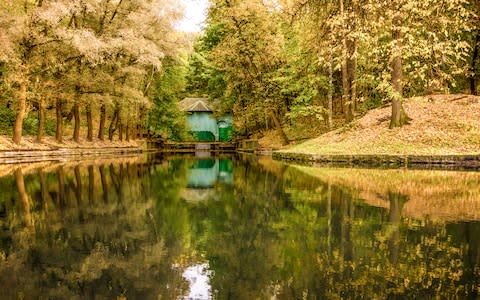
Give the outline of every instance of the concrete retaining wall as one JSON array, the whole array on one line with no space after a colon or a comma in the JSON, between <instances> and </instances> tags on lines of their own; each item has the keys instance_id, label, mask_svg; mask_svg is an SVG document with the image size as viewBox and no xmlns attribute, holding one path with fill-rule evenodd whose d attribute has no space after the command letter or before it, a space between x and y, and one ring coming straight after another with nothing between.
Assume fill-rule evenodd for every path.
<instances>
[{"instance_id":1,"label":"concrete retaining wall","mask_svg":"<svg viewBox=\"0 0 480 300\"><path fill-rule=\"evenodd\" d=\"M379 167L398 168L402 167L411 168L430 168L453 169L465 169L480 170L480 155L391 155L322 155L295 153L278 152L274 152L272 155L275 160L293 161L305 164L316 164L327 165L350 166Z\"/></svg>"},{"instance_id":2,"label":"concrete retaining wall","mask_svg":"<svg viewBox=\"0 0 480 300\"><path fill-rule=\"evenodd\" d=\"M28 163L31 162L54 161L61 161L74 160L86 158L103 157L114 157L119 155L144 153L146 149L133 147L115 148L111 148L99 148L95 149L89 148L62 148L54 150L34 150L4 151L0 151L0 164Z\"/></svg>"}]
</instances>

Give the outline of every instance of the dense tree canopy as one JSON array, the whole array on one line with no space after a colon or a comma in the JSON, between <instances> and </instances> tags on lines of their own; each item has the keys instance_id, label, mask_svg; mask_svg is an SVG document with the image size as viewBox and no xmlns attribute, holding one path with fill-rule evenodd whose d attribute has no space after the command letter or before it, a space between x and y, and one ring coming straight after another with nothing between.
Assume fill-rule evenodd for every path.
<instances>
[{"instance_id":1,"label":"dense tree canopy","mask_svg":"<svg viewBox=\"0 0 480 300\"><path fill-rule=\"evenodd\" d=\"M86 124L86 140L113 138L117 132L120 140L140 136L147 129L178 138L186 126L175 102L185 96L206 96L219 101L224 112L233 112L237 134L247 136L262 130L275 128L284 143L289 143L285 128L301 124L324 123L327 130L350 121L367 110L392 102L391 127L401 126L410 120L402 105L403 97L437 93L466 92L477 93L480 28L479 16L480 4L472 0L436 0L420 1L296 0L267 1L253 0L211 0L204 31L193 44L193 53L190 47L192 36L177 32L175 24L181 14L175 1L169 0L37 0L25 1L15 0L0 3L0 88L3 122L0 129L13 128L13 141L20 144L22 131L42 137L55 131L57 140L61 142L65 131L71 132L73 140L79 141L81 124ZM72 124L71 130L64 130L64 124Z\"/></svg>"},{"instance_id":2,"label":"dense tree canopy","mask_svg":"<svg viewBox=\"0 0 480 300\"><path fill-rule=\"evenodd\" d=\"M147 116L146 111L150 108L156 74L162 71L162 63L165 59L176 60L186 46L186 39L173 26L181 14L174 1L164 0L72 1L56 0L39 1L8 1L0 6L1 43L0 60L6 72L2 72L2 90L11 90L12 99L7 100L15 103L16 117L13 140L20 144L24 116L32 108L39 111L39 122L38 139L42 138L45 108L55 106L57 118L56 135L58 141L62 141L64 117L68 120L74 119L73 140L78 141L79 137L81 108L86 111L88 127L88 140L93 138L92 112L98 111L99 120L98 138L103 140L107 111L112 113L108 132L110 140L118 128L120 139L125 131L127 139L133 128L143 127Z\"/></svg>"},{"instance_id":3,"label":"dense tree canopy","mask_svg":"<svg viewBox=\"0 0 480 300\"><path fill-rule=\"evenodd\" d=\"M332 116L342 117L346 123L365 110L393 102L391 127L401 126L410 120L401 105L404 97L436 93L467 92L469 80L472 94L476 93L478 49L478 1L457 0L401 1L365 1L349 0L327 1L317 0L259 1L212 0L204 36L200 38L190 61L191 75L188 79L193 92L200 94L211 94L215 90L213 98L221 99L235 114L237 128L241 133L248 134L275 125L283 135L283 126L301 121L308 117L314 121L323 120L332 129Z\"/></svg>"}]
</instances>

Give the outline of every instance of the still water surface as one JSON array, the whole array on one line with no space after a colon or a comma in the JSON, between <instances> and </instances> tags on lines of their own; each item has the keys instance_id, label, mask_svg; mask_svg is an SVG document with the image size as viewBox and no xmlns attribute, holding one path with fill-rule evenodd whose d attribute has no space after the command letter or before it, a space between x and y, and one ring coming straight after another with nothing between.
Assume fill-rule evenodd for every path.
<instances>
[{"instance_id":1,"label":"still water surface","mask_svg":"<svg viewBox=\"0 0 480 300\"><path fill-rule=\"evenodd\" d=\"M480 299L480 173L469 172L341 169L318 169L289 166L267 159L251 157L188 159L152 155L111 160L0 167L0 299L363 299Z\"/></svg>"}]
</instances>

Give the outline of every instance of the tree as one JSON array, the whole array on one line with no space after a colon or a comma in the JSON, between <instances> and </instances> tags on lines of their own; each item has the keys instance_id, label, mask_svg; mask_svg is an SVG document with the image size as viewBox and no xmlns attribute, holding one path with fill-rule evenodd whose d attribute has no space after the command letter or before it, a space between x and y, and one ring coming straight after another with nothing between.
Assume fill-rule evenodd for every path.
<instances>
[{"instance_id":1,"label":"tree","mask_svg":"<svg viewBox=\"0 0 480 300\"><path fill-rule=\"evenodd\" d=\"M344 0L339 0L340 15L342 27L341 29L342 33L342 63L341 67L342 71L343 101L345 118L347 122L351 122L354 117L354 112L356 107L357 97L356 79L357 77L357 48L356 29L359 18L357 11L359 5L358 1L349 1L347 8L345 9Z\"/></svg>"},{"instance_id":2,"label":"tree","mask_svg":"<svg viewBox=\"0 0 480 300\"><path fill-rule=\"evenodd\" d=\"M477 95L478 91L477 90L478 72L477 68L479 56L480 38L480 27L478 24L480 17L480 1L474 0L471 5L472 17L472 22L471 26L473 27L471 38L471 44L472 52L470 62L469 74L470 92L473 95Z\"/></svg>"},{"instance_id":3,"label":"tree","mask_svg":"<svg viewBox=\"0 0 480 300\"><path fill-rule=\"evenodd\" d=\"M335 2L311 0L312 1L300 1L284 2L285 10L283 18L286 22L282 29L285 40L283 54L286 64L280 69L278 81L282 88L282 93L288 104L289 113L287 114L293 122L298 122L297 118L313 116L320 120L325 119L330 130L333 126L333 118L334 96L344 91L340 101L341 110L347 119L353 118L353 105L344 105L348 103L353 103L351 95L356 94L356 69L356 58L351 54L351 59L347 59L347 52L344 47L347 38L355 40L356 32L351 30L347 32L347 13L340 14L343 2ZM339 76L342 86L334 84ZM355 18L351 18L353 22L358 22Z\"/></svg>"},{"instance_id":4,"label":"tree","mask_svg":"<svg viewBox=\"0 0 480 300\"><path fill-rule=\"evenodd\" d=\"M63 119L66 113L65 108L69 105L74 121L73 140L79 141L82 110L85 106L88 127L87 140L93 140L92 108L99 107L100 111L99 139L103 137L103 129L109 102L114 103L125 112L130 109L138 115L138 106L148 110L152 74L161 70L161 59L166 56L175 57L186 46L186 39L175 31L173 25L180 15L179 11L172 0L128 0L114 1L78 0L72 1L62 0L10 1L0 6L0 24L3 30L0 35L1 47L0 61L8 63L10 82L16 82L18 106L13 138L15 143L20 143L22 132L22 125L28 101L38 84L30 85L33 79L43 81L39 86L55 92L57 116L57 140L61 143L63 134ZM36 98L40 117L43 121L44 104L42 98ZM120 133L130 128L130 123L119 122ZM41 141L42 126L40 126L38 136ZM49 81L54 84L43 84Z\"/></svg>"},{"instance_id":5,"label":"tree","mask_svg":"<svg viewBox=\"0 0 480 300\"><path fill-rule=\"evenodd\" d=\"M243 129L244 134L248 135L251 129L257 130L268 120L272 120L284 143L288 143L288 139L282 127L282 119L285 113L285 103L279 94L280 90L274 80L274 73L282 64L282 60L279 54L281 49L281 38L278 34L279 21L275 6L255 0L243 1L227 1L219 0L212 3L209 14L210 24L221 30L220 39L209 53L208 57L214 68L221 71L225 75L226 88L223 99L235 99L232 108L239 129Z\"/></svg>"},{"instance_id":6,"label":"tree","mask_svg":"<svg viewBox=\"0 0 480 300\"><path fill-rule=\"evenodd\" d=\"M148 128L160 136L174 140L179 140L185 136L187 132L187 128L185 112L181 111L177 104L179 99L181 99L185 89L186 82L185 73L187 72L185 63L166 58L163 61L163 68L162 73L157 74L154 83L155 94L153 100L153 106L148 117Z\"/></svg>"},{"instance_id":7,"label":"tree","mask_svg":"<svg viewBox=\"0 0 480 300\"><path fill-rule=\"evenodd\" d=\"M432 0L418 2L414 1L403 0L394 2L371 2L368 7L370 18L372 22L372 34L377 39L374 53L388 53L390 75L383 73L383 81L381 88L392 102L391 128L402 126L410 120L403 109L402 101L406 93L412 95L422 92L448 92L449 85L455 86L455 76L466 72L469 46L463 37L464 33L470 30L469 19L470 13L466 7L467 1L461 0L450 0L446 1ZM391 30L385 31L385 27ZM434 17L430 17L433 12Z\"/></svg>"},{"instance_id":8,"label":"tree","mask_svg":"<svg viewBox=\"0 0 480 300\"><path fill-rule=\"evenodd\" d=\"M1 54L0 59L6 62L9 66L11 79L18 87L16 95L17 101L17 111L15 123L13 130L13 140L15 144L20 144L22 136L22 127L26 112L29 89L32 75L40 72L39 68L49 64L44 64L43 59L51 56L47 53L57 43L62 39L56 33L54 29L65 18L65 14L53 5L44 5L42 1L30 1L26 2L16 1L11 1L0 5L0 23L2 30L0 37L1 44L0 49Z\"/></svg>"},{"instance_id":9,"label":"tree","mask_svg":"<svg viewBox=\"0 0 480 300\"><path fill-rule=\"evenodd\" d=\"M99 94L101 99L98 137L102 140L108 104L109 100L102 96L107 94L113 107L113 113L109 131L109 138L113 140L113 134L118 128L121 140L125 129L129 135L130 123L124 123L127 118L123 115L128 111L138 114L138 106L145 108L149 107L148 91L152 74L161 70L161 58L167 55L175 56L182 47L182 42L173 28L173 23L178 16L178 12L172 5L171 0L132 0L115 2L107 1L104 6L96 6L90 3L97 10L82 9L80 16L73 15L75 27L84 35L91 39L91 48L77 48L81 58L80 65L84 64L98 71L92 72L87 69L79 72L80 76L97 73L103 73L103 84L95 86L92 79L86 80L83 87L76 85L74 89L77 95L74 102L75 124L74 139L78 141L79 105L79 96L83 94ZM86 107L88 126L87 138L91 139L93 135L91 120L92 103L87 103ZM83 4L86 9L89 4Z\"/></svg>"},{"instance_id":10,"label":"tree","mask_svg":"<svg viewBox=\"0 0 480 300\"><path fill-rule=\"evenodd\" d=\"M392 25L392 40L393 46L391 58L392 62L392 67L391 65L392 73L392 83L394 91L394 94L392 98L392 111L390 124L390 128L400 127L408 122L409 118L404 111L402 104L403 94L403 72L402 53L403 47L401 26L402 22L401 16L397 13L393 18Z\"/></svg>"},{"instance_id":11,"label":"tree","mask_svg":"<svg viewBox=\"0 0 480 300\"><path fill-rule=\"evenodd\" d=\"M327 97L332 98L331 90L343 90L342 104L346 121L351 120L358 103L371 101L373 105L378 105L375 99L381 97L393 103L391 127L400 126L409 120L402 106L403 97L438 91L444 92L457 84L455 77L466 72L466 63L469 52L465 36L471 29L469 8L466 1L451 0L447 1L432 0L419 2L406 0L393 2L369 1L365 2L340 0L335 2L316 0L307 1L283 1L287 15L297 27L296 35L300 36L299 57L304 57L293 64L289 60L288 67L298 65L297 69L304 70L303 76L323 76L333 83ZM340 84L331 79L340 69L342 78ZM315 63L320 67L309 69L305 66ZM309 59L305 54L310 52L318 57ZM291 85L301 81L297 78ZM430 18L431 13L436 17Z\"/></svg>"}]
</instances>

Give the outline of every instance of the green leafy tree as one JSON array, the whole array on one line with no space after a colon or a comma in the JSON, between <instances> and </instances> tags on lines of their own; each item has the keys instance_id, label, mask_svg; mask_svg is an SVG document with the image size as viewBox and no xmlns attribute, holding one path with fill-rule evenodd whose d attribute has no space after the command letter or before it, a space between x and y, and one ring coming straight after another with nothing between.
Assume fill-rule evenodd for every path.
<instances>
[{"instance_id":1,"label":"green leafy tree","mask_svg":"<svg viewBox=\"0 0 480 300\"><path fill-rule=\"evenodd\" d=\"M149 114L148 127L157 134L175 140L179 140L185 137L187 133L187 129L185 112L181 111L178 105L178 101L182 98L185 90L185 78L186 68L183 62L177 62L170 60L164 60L164 66L163 73L157 75L155 82L155 94L153 100L153 107Z\"/></svg>"},{"instance_id":2,"label":"green leafy tree","mask_svg":"<svg viewBox=\"0 0 480 300\"><path fill-rule=\"evenodd\" d=\"M455 75L467 72L467 58L469 54L469 45L462 34L470 30L469 18L472 13L466 8L467 1L459 0L442 1L434 0L418 2L405 0L389 3L372 3L370 7L371 19L376 21L371 23L377 27L372 31L377 41L373 48L388 55L384 65L390 69L390 74L382 73L383 81L381 86L388 98L392 100L392 113L390 127L397 127L407 123L409 119L403 109L402 101L405 94L431 93L437 91L448 92L449 86L456 86ZM385 28L391 28L387 32Z\"/></svg>"},{"instance_id":3,"label":"green leafy tree","mask_svg":"<svg viewBox=\"0 0 480 300\"><path fill-rule=\"evenodd\" d=\"M264 127L265 122L272 120L284 143L289 143L283 129L282 120L285 113L285 103L279 95L280 90L274 80L274 74L283 62L280 55L281 47L281 37L278 33L279 20L274 6L260 1L253 0L251 1L213 1L209 14L209 22L222 31L221 35L210 52L208 57L214 68L223 72L225 84L224 99L234 99L232 109L236 122L236 126L246 134L253 130Z\"/></svg>"}]
</instances>

